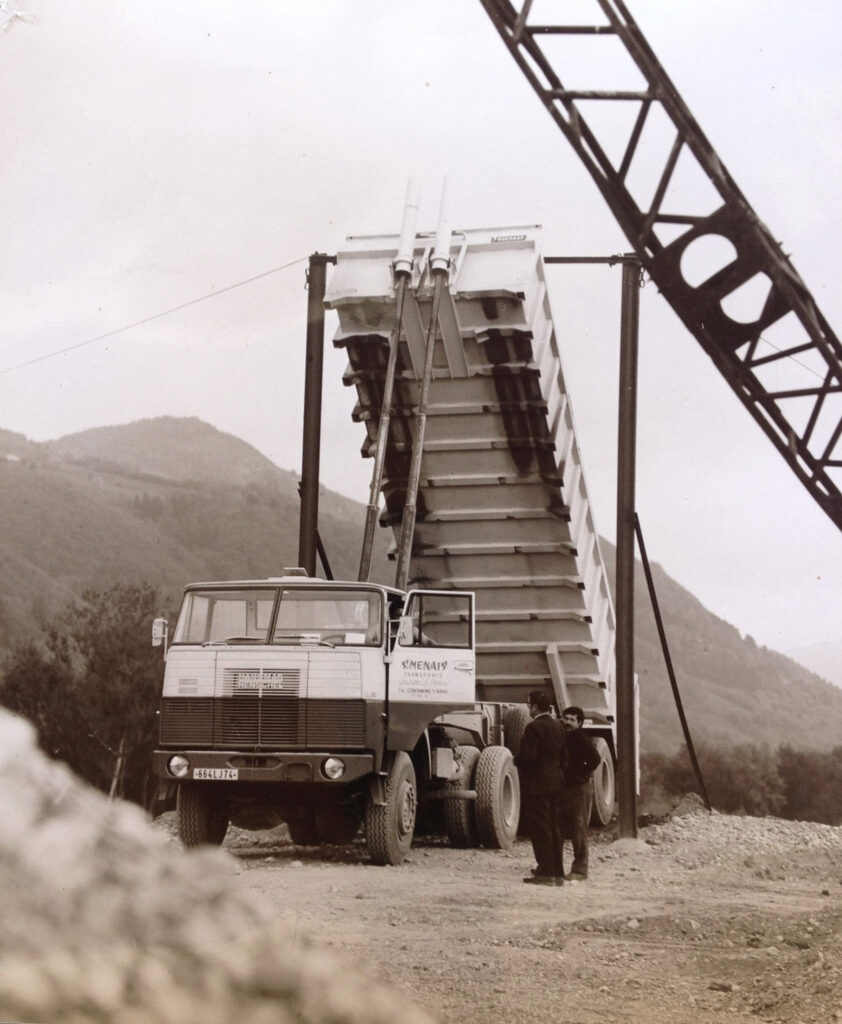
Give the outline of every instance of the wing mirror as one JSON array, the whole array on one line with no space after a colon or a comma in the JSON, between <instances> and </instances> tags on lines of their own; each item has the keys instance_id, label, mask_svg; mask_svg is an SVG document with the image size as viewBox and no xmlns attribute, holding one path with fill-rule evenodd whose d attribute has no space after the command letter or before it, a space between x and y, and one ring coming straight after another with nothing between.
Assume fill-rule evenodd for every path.
<instances>
[{"instance_id":1,"label":"wing mirror","mask_svg":"<svg viewBox=\"0 0 842 1024\"><path fill-rule=\"evenodd\" d=\"M152 647L159 647L163 645L164 649L163 653L165 658L167 653L168 631L168 622L165 618L162 617L153 619L152 628Z\"/></svg>"}]
</instances>

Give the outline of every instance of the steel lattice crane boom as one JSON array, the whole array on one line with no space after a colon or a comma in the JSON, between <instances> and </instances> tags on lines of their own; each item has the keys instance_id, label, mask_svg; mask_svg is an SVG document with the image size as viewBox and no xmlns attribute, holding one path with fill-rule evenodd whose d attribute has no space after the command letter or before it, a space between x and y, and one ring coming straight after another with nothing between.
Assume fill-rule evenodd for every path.
<instances>
[{"instance_id":1,"label":"steel lattice crane boom","mask_svg":"<svg viewBox=\"0 0 842 1024\"><path fill-rule=\"evenodd\" d=\"M542 102L586 166L651 278L820 506L842 529L842 347L793 265L742 194L667 75L622 0L594 0L604 19L594 24L538 24L530 19L532 0L526 0L519 12L506 0L481 0L495 27ZM566 89L550 55L554 40L579 36L620 41L642 77L639 89ZM686 252L711 238L726 239L734 251L703 281L688 281ZM701 215L677 187L679 169L684 173L687 168L713 185L712 208ZM623 145L617 150L617 117L598 135L596 106L603 115L607 105L637 111ZM672 140L661 163L648 164L641 154L654 124L667 124ZM762 300L748 323L726 313L738 292L759 286ZM616 55L616 44L600 43L604 50L597 65L603 74ZM638 175L632 187L630 171ZM808 377L796 381L796 371Z\"/></svg>"}]
</instances>

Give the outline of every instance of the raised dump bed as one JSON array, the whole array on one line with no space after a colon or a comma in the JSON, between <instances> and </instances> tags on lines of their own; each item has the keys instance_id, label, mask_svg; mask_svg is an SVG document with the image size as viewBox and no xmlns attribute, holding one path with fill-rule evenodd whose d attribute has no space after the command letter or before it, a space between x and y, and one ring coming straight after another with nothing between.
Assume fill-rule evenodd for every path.
<instances>
[{"instance_id":1,"label":"raised dump bed","mask_svg":"<svg viewBox=\"0 0 842 1024\"><path fill-rule=\"evenodd\" d=\"M595 726L614 726L614 611L591 512L548 298L537 226L453 232L447 290L443 292L436 337L409 583L476 592L477 699L486 701L523 702L530 688L551 689L559 705L580 704ZM358 390L354 419L366 427L363 456L374 455L389 345L398 312L391 265L398 248L398 235L348 237L330 277L325 300L340 316L334 344L347 350L349 362L343 381ZM393 407L382 489L386 504L380 520L400 535L433 290L429 262L434 236L419 233L400 337Z\"/></svg>"}]
</instances>

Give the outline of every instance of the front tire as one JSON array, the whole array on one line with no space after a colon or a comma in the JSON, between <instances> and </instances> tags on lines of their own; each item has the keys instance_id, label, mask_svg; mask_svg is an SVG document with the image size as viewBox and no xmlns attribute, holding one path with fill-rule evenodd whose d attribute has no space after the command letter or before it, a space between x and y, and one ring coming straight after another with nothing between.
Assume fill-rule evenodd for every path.
<instances>
[{"instance_id":1,"label":"front tire","mask_svg":"<svg viewBox=\"0 0 842 1024\"><path fill-rule=\"evenodd\" d=\"M229 825L229 812L226 802L218 796L213 787L202 783L181 783L178 788L177 807L178 835L185 848L193 848L203 845L219 846L223 841Z\"/></svg>"},{"instance_id":2,"label":"front tire","mask_svg":"<svg viewBox=\"0 0 842 1024\"><path fill-rule=\"evenodd\" d=\"M388 773L385 788L385 805L377 805L369 795L366 806L365 819L366 844L373 863L379 865L398 865L404 860L412 844L417 811L417 793L415 769L407 752L399 751L395 755Z\"/></svg>"},{"instance_id":3,"label":"front tire","mask_svg":"<svg viewBox=\"0 0 842 1024\"><path fill-rule=\"evenodd\" d=\"M518 774L510 750L502 746L488 746L481 751L475 774L475 788L477 793L476 814L479 837L482 844L490 849L510 849L513 845L517 834L520 812L520 790Z\"/></svg>"}]
</instances>

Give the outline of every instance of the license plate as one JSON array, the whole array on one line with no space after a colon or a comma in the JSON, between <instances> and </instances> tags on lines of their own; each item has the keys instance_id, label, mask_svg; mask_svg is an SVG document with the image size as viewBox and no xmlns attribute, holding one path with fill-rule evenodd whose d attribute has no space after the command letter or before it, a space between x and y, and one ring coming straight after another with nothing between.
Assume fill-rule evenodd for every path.
<instances>
[{"instance_id":1,"label":"license plate","mask_svg":"<svg viewBox=\"0 0 842 1024\"><path fill-rule=\"evenodd\" d=\"M224 768L194 768L192 777L196 780L238 780L238 769Z\"/></svg>"}]
</instances>

